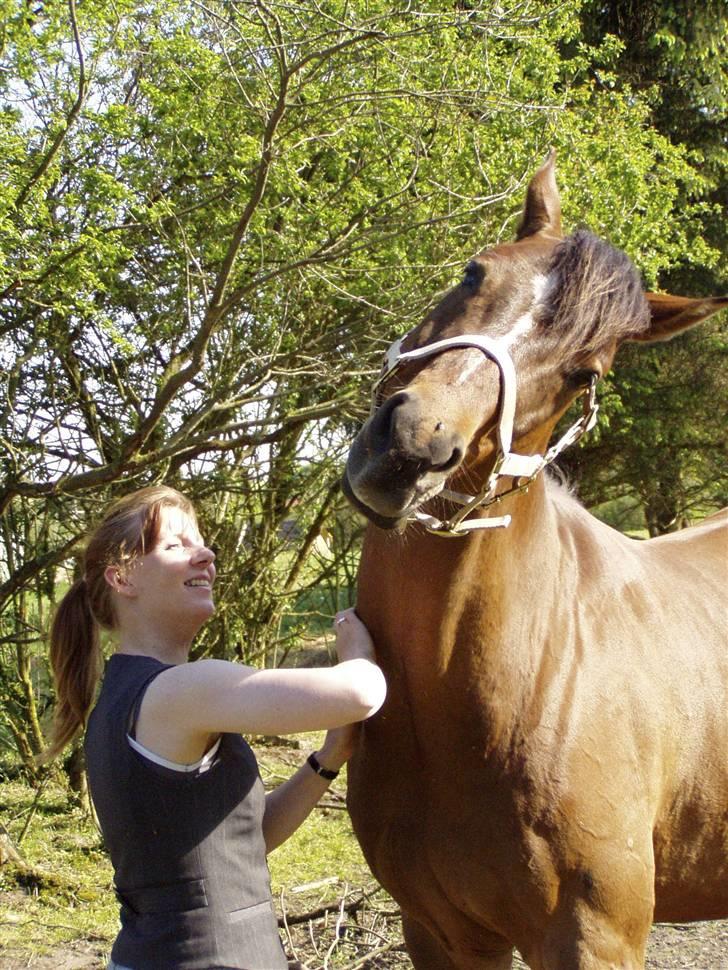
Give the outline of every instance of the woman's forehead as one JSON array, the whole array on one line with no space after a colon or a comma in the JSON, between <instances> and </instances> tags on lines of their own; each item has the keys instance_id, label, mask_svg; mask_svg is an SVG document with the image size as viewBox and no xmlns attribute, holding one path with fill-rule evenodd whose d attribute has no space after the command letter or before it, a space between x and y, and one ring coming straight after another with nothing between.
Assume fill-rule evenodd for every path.
<instances>
[{"instance_id":1,"label":"woman's forehead","mask_svg":"<svg viewBox=\"0 0 728 970\"><path fill-rule=\"evenodd\" d=\"M181 509L173 506L166 506L161 509L160 524L160 532L168 534L181 535L188 535L199 536L199 530L196 521Z\"/></svg>"}]
</instances>

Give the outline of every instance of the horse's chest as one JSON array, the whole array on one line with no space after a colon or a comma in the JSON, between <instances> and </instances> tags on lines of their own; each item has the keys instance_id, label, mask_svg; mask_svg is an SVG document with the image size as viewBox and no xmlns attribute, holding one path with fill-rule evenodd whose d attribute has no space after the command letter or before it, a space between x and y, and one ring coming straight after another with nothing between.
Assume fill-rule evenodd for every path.
<instances>
[{"instance_id":1,"label":"horse's chest","mask_svg":"<svg viewBox=\"0 0 728 970\"><path fill-rule=\"evenodd\" d=\"M551 889L550 857L538 838L534 839L528 819L524 815L518 789L504 773L503 765L494 754L489 761L481 750L466 752L461 747L459 756L445 753L445 748L430 749L426 754L406 731L385 733L369 729L362 749L349 767L349 807L357 836L376 879L410 912L423 914L444 906L463 914L478 913L481 920L491 913L493 929L505 919L510 905L505 887L519 869L541 888L539 894L549 896Z\"/></svg>"}]
</instances>

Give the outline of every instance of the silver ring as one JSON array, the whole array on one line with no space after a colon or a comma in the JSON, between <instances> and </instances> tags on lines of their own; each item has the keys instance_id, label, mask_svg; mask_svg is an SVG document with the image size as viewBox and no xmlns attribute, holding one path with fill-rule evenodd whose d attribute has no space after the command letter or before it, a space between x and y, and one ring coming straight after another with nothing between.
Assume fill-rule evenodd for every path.
<instances>
[{"instance_id":1,"label":"silver ring","mask_svg":"<svg viewBox=\"0 0 728 970\"><path fill-rule=\"evenodd\" d=\"M336 620L336 624L337 626L347 621L347 617L341 617Z\"/></svg>"}]
</instances>

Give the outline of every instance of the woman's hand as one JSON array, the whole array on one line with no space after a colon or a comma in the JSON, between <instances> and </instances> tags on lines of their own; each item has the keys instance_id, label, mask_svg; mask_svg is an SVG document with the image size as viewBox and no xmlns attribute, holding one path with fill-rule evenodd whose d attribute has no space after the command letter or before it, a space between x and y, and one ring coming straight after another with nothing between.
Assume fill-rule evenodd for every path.
<instances>
[{"instance_id":1,"label":"woman's hand","mask_svg":"<svg viewBox=\"0 0 728 970\"><path fill-rule=\"evenodd\" d=\"M336 634L336 649L339 662L357 659L364 659L376 664L374 644L366 627L356 614L353 607L336 613L333 626ZM344 763L348 761L355 751L361 728L361 722L354 722L328 731L323 745L318 753L320 763L325 767L338 771Z\"/></svg>"},{"instance_id":2,"label":"woman's hand","mask_svg":"<svg viewBox=\"0 0 728 970\"><path fill-rule=\"evenodd\" d=\"M351 757L356 749L361 729L361 722L357 722L328 730L323 744L317 753L317 757L322 766L331 770L338 771Z\"/></svg>"},{"instance_id":3,"label":"woman's hand","mask_svg":"<svg viewBox=\"0 0 728 970\"><path fill-rule=\"evenodd\" d=\"M340 662L355 659L364 659L376 663L374 645L371 637L366 627L356 614L353 607L336 613L334 628L336 635L336 652Z\"/></svg>"}]
</instances>

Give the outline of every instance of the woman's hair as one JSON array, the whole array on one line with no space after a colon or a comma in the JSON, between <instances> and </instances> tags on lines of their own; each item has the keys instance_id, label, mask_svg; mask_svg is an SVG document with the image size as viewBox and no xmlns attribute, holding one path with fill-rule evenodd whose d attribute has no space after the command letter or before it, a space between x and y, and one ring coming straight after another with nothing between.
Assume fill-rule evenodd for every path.
<instances>
[{"instance_id":1,"label":"woman's hair","mask_svg":"<svg viewBox=\"0 0 728 970\"><path fill-rule=\"evenodd\" d=\"M83 574L66 593L55 612L50 635L50 658L56 689L55 715L50 745L42 755L43 762L54 758L85 727L102 670L99 628L113 629L117 623L113 602L113 591L104 575L110 565L126 570L135 559L154 547L159 537L163 508L178 508L196 522L194 508L189 500L179 492L167 486L151 486L135 492L115 502L88 540L82 558Z\"/></svg>"}]
</instances>

